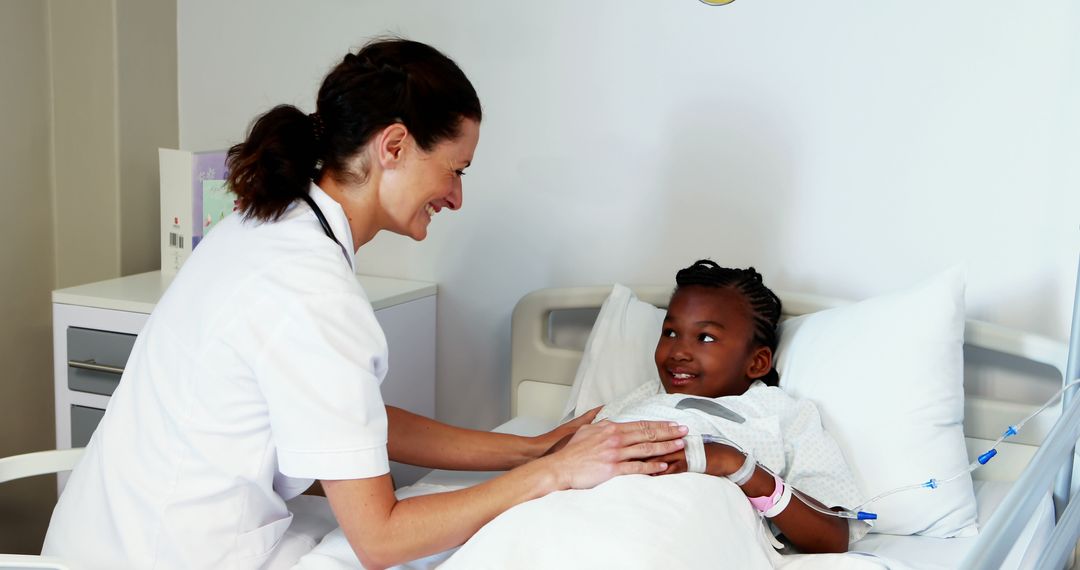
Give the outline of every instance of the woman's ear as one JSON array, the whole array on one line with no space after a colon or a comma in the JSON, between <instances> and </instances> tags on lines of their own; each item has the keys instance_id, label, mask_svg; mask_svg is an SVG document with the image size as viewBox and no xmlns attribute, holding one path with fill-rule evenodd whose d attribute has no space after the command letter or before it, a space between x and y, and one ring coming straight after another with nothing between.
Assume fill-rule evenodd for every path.
<instances>
[{"instance_id":1,"label":"woman's ear","mask_svg":"<svg viewBox=\"0 0 1080 570\"><path fill-rule=\"evenodd\" d=\"M377 160L383 169L392 169L401 162L409 135L408 129L401 123L394 123L386 127L375 136L375 149Z\"/></svg>"},{"instance_id":2,"label":"woman's ear","mask_svg":"<svg viewBox=\"0 0 1080 570\"><path fill-rule=\"evenodd\" d=\"M772 369L772 351L769 347L759 346L753 350L748 361L748 365L746 373L747 377L752 380L756 380L768 374Z\"/></svg>"}]
</instances>

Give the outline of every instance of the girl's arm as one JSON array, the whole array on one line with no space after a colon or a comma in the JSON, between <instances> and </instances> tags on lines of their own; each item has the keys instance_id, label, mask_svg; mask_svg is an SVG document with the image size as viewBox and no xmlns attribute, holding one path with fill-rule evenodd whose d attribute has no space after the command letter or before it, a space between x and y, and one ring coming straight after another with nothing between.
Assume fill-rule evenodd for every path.
<instances>
[{"instance_id":1,"label":"girl's arm","mask_svg":"<svg viewBox=\"0 0 1080 570\"><path fill-rule=\"evenodd\" d=\"M770 519L799 550L806 553L847 552L849 533L847 520L817 512L793 494L788 505L781 513ZM746 457L735 448L726 445L713 443L704 445L707 459L706 473L716 476L727 476L739 470ZM741 488L747 497L771 496L775 489L773 476L757 466L752 476ZM653 458L668 463L668 468L662 474L683 472L687 470L684 450L679 450L669 455ZM818 506L826 507L815 501Z\"/></svg>"},{"instance_id":2,"label":"girl's arm","mask_svg":"<svg viewBox=\"0 0 1080 570\"><path fill-rule=\"evenodd\" d=\"M799 550L806 553L847 552L849 532L847 520L841 518L823 514L806 505L798 496L793 495L788 505L781 513L770 519ZM745 456L735 448L726 445L713 443L705 445L707 461L707 473L718 476L726 476L738 470L745 460ZM741 488L747 497L759 497L772 495L775 489L774 477L760 467L756 467L752 476ZM826 507L815 501L818 506Z\"/></svg>"},{"instance_id":3,"label":"girl's arm","mask_svg":"<svg viewBox=\"0 0 1080 570\"><path fill-rule=\"evenodd\" d=\"M386 406L388 422L388 452L391 459L398 462L430 468L460 470L506 470L516 467L542 455L562 439L573 435L579 427L589 424L600 409L595 409L542 435L529 437L465 429L452 426L391 406Z\"/></svg>"}]
</instances>

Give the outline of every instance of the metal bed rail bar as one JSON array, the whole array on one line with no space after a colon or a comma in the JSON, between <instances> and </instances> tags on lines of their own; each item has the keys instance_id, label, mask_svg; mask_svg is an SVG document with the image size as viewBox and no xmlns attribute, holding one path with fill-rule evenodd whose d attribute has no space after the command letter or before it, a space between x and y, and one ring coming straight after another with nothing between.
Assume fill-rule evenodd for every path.
<instances>
[{"instance_id":1,"label":"metal bed rail bar","mask_svg":"<svg viewBox=\"0 0 1080 570\"><path fill-rule=\"evenodd\" d=\"M962 569L999 569L1019 536L1030 520L1038 504L1050 489L1063 463L1071 463L1076 441L1080 435L1080 399L1074 399L1063 413L1020 477L1014 484L995 514L981 532L978 540L961 565ZM1061 544L1066 556L1071 553L1079 528L1064 529L1065 516L1054 530L1055 534L1066 532L1072 536L1072 541Z\"/></svg>"},{"instance_id":2,"label":"metal bed rail bar","mask_svg":"<svg viewBox=\"0 0 1080 570\"><path fill-rule=\"evenodd\" d=\"M1046 547L1040 555L1035 568L1063 568L1075 550L1080 533L1080 501L1071 501L1070 491L1073 480L1073 467L1077 441L1080 436L1080 398L1075 397L1077 387L1073 386L1063 396L1062 413L1029 464L1010 490L997 512L981 532L979 539L962 563L962 569L999 569L1021 533L1029 522L1036 507L1046 492L1052 489L1057 522ZM1080 377L1080 260L1078 268L1067 361L1062 383L1066 385Z\"/></svg>"},{"instance_id":3,"label":"metal bed rail bar","mask_svg":"<svg viewBox=\"0 0 1080 570\"><path fill-rule=\"evenodd\" d=\"M1078 267L1068 355L1063 378L1066 385L1075 379L1080 378L1080 261ZM1055 484L1054 493L1054 500L1056 512L1059 519L1063 516L1065 506L1070 502L1069 497L1073 484L1073 463L1069 462L1062 469ZM1063 394L1063 407L1071 402L1077 393L1078 387L1074 386Z\"/></svg>"}]
</instances>

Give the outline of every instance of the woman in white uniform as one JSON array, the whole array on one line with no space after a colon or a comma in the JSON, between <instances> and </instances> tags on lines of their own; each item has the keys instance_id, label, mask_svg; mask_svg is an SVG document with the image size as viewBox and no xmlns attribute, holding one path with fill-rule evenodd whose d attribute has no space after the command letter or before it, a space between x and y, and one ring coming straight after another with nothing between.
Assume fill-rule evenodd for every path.
<instances>
[{"instance_id":1,"label":"woman in white uniform","mask_svg":"<svg viewBox=\"0 0 1080 570\"><path fill-rule=\"evenodd\" d=\"M353 271L355 250L384 230L424 240L432 215L462 204L461 176L472 161L482 112L473 86L453 61L427 45L404 40L377 41L348 56L325 78L310 116L291 106L278 106L256 120L247 139L229 150L229 182L241 213L218 223L181 270L140 333L123 376L106 413L56 507L43 551L91 568L256 568L270 560L292 520L284 502L320 480L338 521L361 562L369 569L386 567L460 545L487 521L515 504L561 489L590 487L619 474L662 472L667 466L651 459L680 449L685 429L664 423L588 424L593 413L534 439L458 429L383 404L378 387L386 372L387 343ZM432 468L510 470L504 475L466 490L396 501L389 473L388 459ZM545 456L552 443L577 430L567 447Z\"/></svg>"}]
</instances>

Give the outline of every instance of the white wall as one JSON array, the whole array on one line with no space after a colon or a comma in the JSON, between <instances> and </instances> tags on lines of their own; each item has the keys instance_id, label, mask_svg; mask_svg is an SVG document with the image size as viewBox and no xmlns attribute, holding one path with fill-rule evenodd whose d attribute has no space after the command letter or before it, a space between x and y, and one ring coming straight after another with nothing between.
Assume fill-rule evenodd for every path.
<instances>
[{"instance_id":1,"label":"white wall","mask_svg":"<svg viewBox=\"0 0 1080 570\"><path fill-rule=\"evenodd\" d=\"M674 271L700 257L761 269L773 288L860 298L902 288L956 262L969 266L968 315L1066 339L1080 238L1080 13L1072 0L915 2L744 0L712 8L694 0L626 0L541 2L341 0L318 2L189 0L178 4L180 142L187 149L220 148L240 140L251 118L278 103L291 102L310 112L320 79L346 51L378 33L393 32L433 44L457 60L477 86L485 111L480 147L467 177L463 211L437 216L426 243L382 235L360 253L360 272L436 281L440 284L438 416L463 425L490 427L508 415L509 311L523 293L544 286L623 282L672 282ZM1038 386L1016 396L1027 400L1050 390Z\"/></svg>"}]
</instances>

